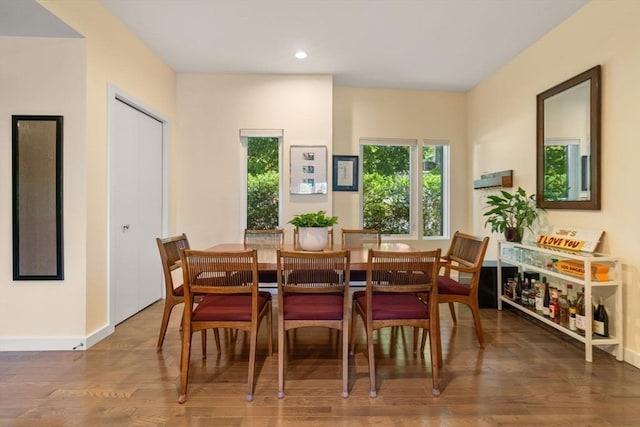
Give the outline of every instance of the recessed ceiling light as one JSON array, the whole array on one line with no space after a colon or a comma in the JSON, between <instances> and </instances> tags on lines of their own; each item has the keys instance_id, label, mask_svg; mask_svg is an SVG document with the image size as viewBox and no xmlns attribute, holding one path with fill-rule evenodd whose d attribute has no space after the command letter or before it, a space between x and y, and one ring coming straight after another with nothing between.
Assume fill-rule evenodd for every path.
<instances>
[{"instance_id":1,"label":"recessed ceiling light","mask_svg":"<svg viewBox=\"0 0 640 427\"><path fill-rule=\"evenodd\" d=\"M307 53L304 51L300 50L295 53L296 58L301 59L305 59L307 57Z\"/></svg>"}]
</instances>

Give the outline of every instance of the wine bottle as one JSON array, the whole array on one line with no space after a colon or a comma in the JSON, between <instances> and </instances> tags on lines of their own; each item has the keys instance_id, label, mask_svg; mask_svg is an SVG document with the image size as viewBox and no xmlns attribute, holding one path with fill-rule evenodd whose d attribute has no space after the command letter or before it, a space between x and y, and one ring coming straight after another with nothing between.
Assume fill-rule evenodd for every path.
<instances>
[{"instance_id":1,"label":"wine bottle","mask_svg":"<svg viewBox=\"0 0 640 427\"><path fill-rule=\"evenodd\" d=\"M514 293L514 301L518 303L522 302L521 301L522 289L522 281L521 276L522 275L518 274Z\"/></svg>"},{"instance_id":2,"label":"wine bottle","mask_svg":"<svg viewBox=\"0 0 640 427\"><path fill-rule=\"evenodd\" d=\"M576 317L575 324L578 331L584 334L585 330L585 314L584 299L584 295L582 292L578 291L575 305L576 309Z\"/></svg>"},{"instance_id":3,"label":"wine bottle","mask_svg":"<svg viewBox=\"0 0 640 427\"><path fill-rule=\"evenodd\" d=\"M543 302L543 314L546 318L550 316L550 300L549 283L543 278L544 287Z\"/></svg>"},{"instance_id":4,"label":"wine bottle","mask_svg":"<svg viewBox=\"0 0 640 427\"><path fill-rule=\"evenodd\" d=\"M604 307L602 297L600 297L599 302L594 314L594 334L604 337L609 337L608 326L608 316Z\"/></svg>"}]
</instances>

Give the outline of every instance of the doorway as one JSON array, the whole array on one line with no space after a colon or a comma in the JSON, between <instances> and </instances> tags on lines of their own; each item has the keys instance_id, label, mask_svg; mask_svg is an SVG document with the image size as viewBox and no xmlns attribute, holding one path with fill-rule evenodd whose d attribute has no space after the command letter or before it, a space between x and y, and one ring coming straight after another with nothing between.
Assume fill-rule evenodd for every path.
<instances>
[{"instance_id":1,"label":"doorway","mask_svg":"<svg viewBox=\"0 0 640 427\"><path fill-rule=\"evenodd\" d=\"M163 235L165 181L166 121L140 103L114 89L109 93L109 136L108 140L109 162L109 265L110 325L115 326L163 297L163 286L155 238Z\"/></svg>"}]
</instances>

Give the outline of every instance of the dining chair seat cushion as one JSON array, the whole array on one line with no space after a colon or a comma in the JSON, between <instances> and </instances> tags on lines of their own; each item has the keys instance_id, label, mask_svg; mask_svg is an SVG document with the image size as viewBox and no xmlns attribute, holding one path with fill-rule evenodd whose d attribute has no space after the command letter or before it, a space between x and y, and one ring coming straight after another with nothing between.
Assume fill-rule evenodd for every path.
<instances>
[{"instance_id":1,"label":"dining chair seat cushion","mask_svg":"<svg viewBox=\"0 0 640 427\"><path fill-rule=\"evenodd\" d=\"M210 320L221 321L251 321L251 308L252 298L251 294L209 294L204 296L200 302L193 311L192 318L193 321L206 321ZM271 299L271 295L267 292L259 292L257 312L261 312L264 307Z\"/></svg>"},{"instance_id":2,"label":"dining chair seat cushion","mask_svg":"<svg viewBox=\"0 0 640 427\"><path fill-rule=\"evenodd\" d=\"M411 319L429 318L427 306L413 293L401 293L381 292L377 293L373 292L372 301L373 306L372 315L373 320L398 319L406 318ZM354 302L360 306L365 313L367 308L365 291L358 291L354 293Z\"/></svg>"},{"instance_id":3,"label":"dining chair seat cushion","mask_svg":"<svg viewBox=\"0 0 640 427\"><path fill-rule=\"evenodd\" d=\"M335 294L291 294L283 296L284 304L284 320L341 320L343 316L343 296L341 293Z\"/></svg>"},{"instance_id":4,"label":"dining chair seat cushion","mask_svg":"<svg viewBox=\"0 0 640 427\"><path fill-rule=\"evenodd\" d=\"M173 288L173 292L172 292L174 296L184 296L184 292L183 285L179 285L178 287Z\"/></svg>"},{"instance_id":5,"label":"dining chair seat cushion","mask_svg":"<svg viewBox=\"0 0 640 427\"><path fill-rule=\"evenodd\" d=\"M457 281L451 278L444 276L438 276L438 294L461 295L467 296L471 294L470 293L469 287L461 284Z\"/></svg>"}]
</instances>

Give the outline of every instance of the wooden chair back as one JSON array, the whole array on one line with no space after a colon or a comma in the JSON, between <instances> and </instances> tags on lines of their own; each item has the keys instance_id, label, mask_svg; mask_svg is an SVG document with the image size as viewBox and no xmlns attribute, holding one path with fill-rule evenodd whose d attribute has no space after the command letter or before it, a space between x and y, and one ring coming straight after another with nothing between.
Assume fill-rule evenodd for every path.
<instances>
[{"instance_id":1,"label":"wooden chair back","mask_svg":"<svg viewBox=\"0 0 640 427\"><path fill-rule=\"evenodd\" d=\"M186 234L182 234L165 238L156 238L156 240L160 255L164 278L167 296L174 295L174 284L172 272L181 266L176 262L180 260L180 250L185 249L191 249Z\"/></svg>"},{"instance_id":2,"label":"wooden chair back","mask_svg":"<svg viewBox=\"0 0 640 427\"><path fill-rule=\"evenodd\" d=\"M243 240L245 247L250 248L250 247L263 248L269 247L274 248L282 247L285 239L284 229L262 229L258 230L254 229L244 229L244 238Z\"/></svg>"},{"instance_id":3,"label":"wooden chair back","mask_svg":"<svg viewBox=\"0 0 640 427\"><path fill-rule=\"evenodd\" d=\"M365 229L342 229L342 239L341 241L343 249L350 249L363 247L365 245L372 245L379 246L381 242L381 233L379 230Z\"/></svg>"},{"instance_id":4,"label":"wooden chair back","mask_svg":"<svg viewBox=\"0 0 640 427\"><path fill-rule=\"evenodd\" d=\"M471 280L469 285L470 289L476 289L479 282L480 273L489 242L489 237L482 238L456 231L453 236L452 241L447 253L443 256L442 265L444 272L443 276L450 277L452 270L460 272L467 273L472 275Z\"/></svg>"},{"instance_id":5,"label":"wooden chair back","mask_svg":"<svg viewBox=\"0 0 640 427\"><path fill-rule=\"evenodd\" d=\"M162 348L171 314L174 307L184 301L182 286L175 286L173 276L173 271L181 267L177 263L180 259L180 250L190 248L189 242L185 234L162 238L156 238L156 240L160 256L163 273L165 288L165 300L163 314L157 346L158 351Z\"/></svg>"}]
</instances>

